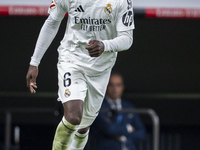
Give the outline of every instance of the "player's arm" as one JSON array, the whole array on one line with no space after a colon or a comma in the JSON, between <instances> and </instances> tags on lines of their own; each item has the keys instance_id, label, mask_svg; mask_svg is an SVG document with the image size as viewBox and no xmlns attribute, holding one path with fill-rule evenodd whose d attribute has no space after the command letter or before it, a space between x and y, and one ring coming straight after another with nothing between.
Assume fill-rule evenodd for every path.
<instances>
[{"instance_id":1,"label":"player's arm","mask_svg":"<svg viewBox=\"0 0 200 150\"><path fill-rule=\"evenodd\" d=\"M129 30L125 31L118 31L118 36L115 38L111 40L104 40L102 41L104 45L104 51L117 52L127 50L130 48L133 42L133 30Z\"/></svg>"},{"instance_id":2,"label":"player's arm","mask_svg":"<svg viewBox=\"0 0 200 150\"><path fill-rule=\"evenodd\" d=\"M61 21L54 20L51 16L49 16L42 27L36 44L33 56L31 58L30 66L28 70L28 72L26 76L27 83L27 87L28 87L31 93L36 93L35 89L37 88L36 84L36 80L38 73L38 65L39 65L42 58L44 54L53 40L55 36L56 35L60 25Z\"/></svg>"},{"instance_id":3,"label":"player's arm","mask_svg":"<svg viewBox=\"0 0 200 150\"><path fill-rule=\"evenodd\" d=\"M69 1L67 0L66 1L60 0L52 0L52 3L48 11L49 15L50 14L46 21L45 22L40 32L36 45L33 56L32 55L30 65L26 78L27 82L27 86L32 94L33 93L37 92L34 90L37 88L36 84L36 80L38 73L38 66L44 54L53 40L59 28L60 24L66 13L67 11L68 13Z\"/></svg>"},{"instance_id":4,"label":"player's arm","mask_svg":"<svg viewBox=\"0 0 200 150\"><path fill-rule=\"evenodd\" d=\"M89 42L86 48L88 51L90 56L93 57L97 57L101 55L104 51L117 52L129 49L131 46L133 42L133 30L130 30L126 31L119 31L117 37L111 40L102 40L104 41L93 40Z\"/></svg>"}]
</instances>

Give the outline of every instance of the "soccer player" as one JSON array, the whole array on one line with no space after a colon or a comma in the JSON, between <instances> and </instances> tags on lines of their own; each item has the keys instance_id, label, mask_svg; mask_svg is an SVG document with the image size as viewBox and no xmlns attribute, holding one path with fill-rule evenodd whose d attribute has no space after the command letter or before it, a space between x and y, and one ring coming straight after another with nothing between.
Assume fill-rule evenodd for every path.
<instances>
[{"instance_id":1,"label":"soccer player","mask_svg":"<svg viewBox=\"0 0 200 150\"><path fill-rule=\"evenodd\" d=\"M48 12L50 14L43 26L40 32L33 55L31 58L30 66L26 77L27 81L27 85L31 93L36 93L36 78L38 74L38 66L45 52L53 40L58 30L60 24L66 13L68 12L68 19L66 31L63 39L58 49L59 57L57 66L58 68L58 83L59 87L58 94L58 99L62 102L64 109L64 115L56 130L56 131L53 143L53 150L82 150L87 142L89 129L94 120L98 114L100 108L105 94L110 75L111 70L116 60L117 52L129 49L133 41L133 33L134 25L132 0L53 0Z\"/></svg>"}]
</instances>

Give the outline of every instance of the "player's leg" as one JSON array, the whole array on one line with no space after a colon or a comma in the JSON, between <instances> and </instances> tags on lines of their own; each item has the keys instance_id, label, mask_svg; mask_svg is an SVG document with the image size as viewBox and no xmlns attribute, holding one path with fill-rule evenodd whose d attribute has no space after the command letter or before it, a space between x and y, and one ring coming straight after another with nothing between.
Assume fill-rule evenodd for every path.
<instances>
[{"instance_id":1,"label":"player's leg","mask_svg":"<svg viewBox=\"0 0 200 150\"><path fill-rule=\"evenodd\" d=\"M68 150L83 150L88 140L89 132L89 128L91 127L87 127L83 129L79 129L77 132L76 130L72 143L69 148Z\"/></svg>"},{"instance_id":2,"label":"player's leg","mask_svg":"<svg viewBox=\"0 0 200 150\"><path fill-rule=\"evenodd\" d=\"M64 111L64 116L67 121L74 125L79 125L81 121L83 110L83 101L81 100L70 100L70 101L63 103Z\"/></svg>"},{"instance_id":3,"label":"player's leg","mask_svg":"<svg viewBox=\"0 0 200 150\"><path fill-rule=\"evenodd\" d=\"M78 128L81 121L82 114L83 108L83 101L81 100L73 100L63 103L64 109L64 116L62 120L58 126L56 132L54 139L53 146L53 150L66 150L69 148L71 141L73 138L73 134Z\"/></svg>"},{"instance_id":4,"label":"player's leg","mask_svg":"<svg viewBox=\"0 0 200 150\"><path fill-rule=\"evenodd\" d=\"M110 71L109 71L99 76L91 77L87 77L86 75L86 78L88 86L88 91L84 102L83 113L81 123L77 132L75 132L75 135L71 145L70 144L69 150L83 150L87 142L88 138L89 131L89 127L90 127L97 116L99 112L99 110L103 101L103 100L110 75Z\"/></svg>"},{"instance_id":5,"label":"player's leg","mask_svg":"<svg viewBox=\"0 0 200 150\"><path fill-rule=\"evenodd\" d=\"M74 64L66 63L59 63L58 66L58 77L59 83L58 81L59 87L58 93L59 97L58 100L62 101L64 109L64 116L57 128L56 131L53 144L53 150L68 150L69 147L73 138L75 131L78 130L79 124L80 124L83 110L83 102L85 98L87 90L87 85L84 78L83 74L78 70Z\"/></svg>"}]
</instances>

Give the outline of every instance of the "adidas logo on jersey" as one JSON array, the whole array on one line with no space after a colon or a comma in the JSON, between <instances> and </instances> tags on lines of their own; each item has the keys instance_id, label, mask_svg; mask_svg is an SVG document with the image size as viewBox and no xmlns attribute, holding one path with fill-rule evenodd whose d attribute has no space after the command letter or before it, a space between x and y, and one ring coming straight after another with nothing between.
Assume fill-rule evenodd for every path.
<instances>
[{"instance_id":1,"label":"adidas logo on jersey","mask_svg":"<svg viewBox=\"0 0 200 150\"><path fill-rule=\"evenodd\" d=\"M79 7L74 11L77 12L84 12L84 10L80 4Z\"/></svg>"}]
</instances>

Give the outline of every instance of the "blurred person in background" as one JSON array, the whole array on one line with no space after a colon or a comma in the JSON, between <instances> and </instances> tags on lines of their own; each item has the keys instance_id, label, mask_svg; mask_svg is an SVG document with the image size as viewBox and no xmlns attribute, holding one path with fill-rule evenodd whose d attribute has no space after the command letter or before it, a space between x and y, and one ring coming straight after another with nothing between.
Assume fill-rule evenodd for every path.
<instances>
[{"instance_id":1,"label":"blurred person in background","mask_svg":"<svg viewBox=\"0 0 200 150\"><path fill-rule=\"evenodd\" d=\"M124 113L120 112L121 110L126 109L134 109L133 105L127 102L122 99L122 95L124 90L124 85L122 76L118 73L114 72L112 72L107 89L106 95L103 103L102 106L101 110L106 109L110 110L111 111L101 112L99 115L92 126L91 131L91 137L94 137L96 141L92 143L94 144L95 143L94 147L95 147L99 150L136 150L136 145L135 147L136 142L140 140L144 140L146 135L145 131L145 127L140 119L138 114L132 113Z\"/></svg>"}]
</instances>

